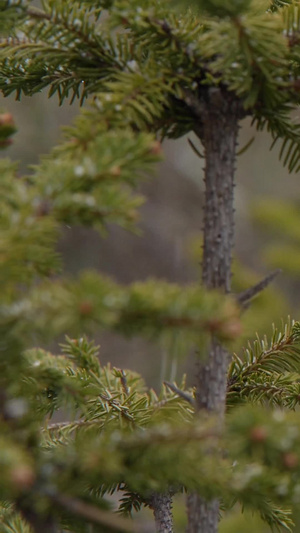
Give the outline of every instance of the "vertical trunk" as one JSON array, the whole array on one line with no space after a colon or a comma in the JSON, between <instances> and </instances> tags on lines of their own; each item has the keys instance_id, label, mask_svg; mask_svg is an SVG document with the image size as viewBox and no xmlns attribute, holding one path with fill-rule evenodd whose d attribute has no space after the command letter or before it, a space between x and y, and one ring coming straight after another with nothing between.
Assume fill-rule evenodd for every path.
<instances>
[{"instance_id":1,"label":"vertical trunk","mask_svg":"<svg viewBox=\"0 0 300 533\"><path fill-rule=\"evenodd\" d=\"M30 525L34 533L60 533L61 531L53 517L49 516L50 517L41 517L38 513L27 508L25 510L23 507L19 509L22 515L25 519Z\"/></svg>"},{"instance_id":2,"label":"vertical trunk","mask_svg":"<svg viewBox=\"0 0 300 533\"><path fill-rule=\"evenodd\" d=\"M172 505L172 499L170 493L154 493L151 498L150 505L153 511L155 520L156 533L173 533Z\"/></svg>"},{"instance_id":3,"label":"vertical trunk","mask_svg":"<svg viewBox=\"0 0 300 533\"><path fill-rule=\"evenodd\" d=\"M201 140L204 146L206 163L205 175L204 237L202 282L208 289L219 288L225 292L230 292L231 272L231 257L234 235L234 211L233 202L235 159L239 114L239 105L232 95L220 89L209 89L208 101L203 112L203 123ZM216 340L212 339L210 350L206 360L199 365L196 378L196 404L198 409L217 413L221 425L224 417L226 396L226 379L228 363L228 355L226 351ZM188 522L187 533L216 533L218 529L219 511L219 500L206 501L197 494L189 494L187 500Z\"/></svg>"}]
</instances>

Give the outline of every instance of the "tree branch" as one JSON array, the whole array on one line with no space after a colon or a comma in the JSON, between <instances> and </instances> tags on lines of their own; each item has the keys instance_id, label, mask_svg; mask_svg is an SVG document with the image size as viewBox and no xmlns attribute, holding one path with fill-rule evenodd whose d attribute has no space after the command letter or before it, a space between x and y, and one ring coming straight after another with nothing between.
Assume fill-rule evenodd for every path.
<instances>
[{"instance_id":1,"label":"tree branch","mask_svg":"<svg viewBox=\"0 0 300 533\"><path fill-rule=\"evenodd\" d=\"M119 516L109 511L104 510L92 505L86 503L80 499L61 494L49 494L48 497L56 504L74 514L84 518L90 522L97 523L110 528L127 533L137 533L140 531L139 527L127 519ZM42 533L42 531L38 532Z\"/></svg>"},{"instance_id":2,"label":"tree branch","mask_svg":"<svg viewBox=\"0 0 300 533\"><path fill-rule=\"evenodd\" d=\"M175 393L193 406L195 406L195 401L193 397L189 394L184 391L183 391L170 382L164 381L164 385L168 387L171 391Z\"/></svg>"},{"instance_id":3,"label":"tree branch","mask_svg":"<svg viewBox=\"0 0 300 533\"><path fill-rule=\"evenodd\" d=\"M277 269L269 274L259 282L248 289L240 293L236 297L237 301L245 310L249 306L250 302L254 297L265 289L282 271L281 269Z\"/></svg>"}]
</instances>

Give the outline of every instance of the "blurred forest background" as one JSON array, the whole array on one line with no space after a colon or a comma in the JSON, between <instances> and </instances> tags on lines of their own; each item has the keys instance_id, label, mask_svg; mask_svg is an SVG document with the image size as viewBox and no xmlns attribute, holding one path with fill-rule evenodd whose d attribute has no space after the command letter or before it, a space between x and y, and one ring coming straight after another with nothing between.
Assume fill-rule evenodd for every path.
<instances>
[{"instance_id":1,"label":"blurred forest background","mask_svg":"<svg viewBox=\"0 0 300 533\"><path fill-rule=\"evenodd\" d=\"M140 186L140 191L145 197L146 201L142 208L137 235L113 226L109 227L106 236L80 227L62 227L59 249L63 256L65 273L73 277L83 269L96 269L124 283L155 277L183 284L199 280L201 275L201 241L203 190L203 160L194 153L186 137L176 141L163 142L164 161L158 166L155 177L146 177ZM253 129L249 120L244 120L240 131L239 144L240 151L254 137L252 144L238 157L236 177L236 241L233 285L235 293L247 289L275 268L282 268L282 272L266 290L258 296L244 316L243 334L237 351L258 333L271 333L272 323L280 325L280 321L288 316L300 320L300 304L298 295L300 291L300 176L289 174L279 161L277 147L270 151L271 137ZM20 173L30 173L30 165L37 163L41 155L47 153L62 137L61 126L70 124L80 108L76 102L71 106L66 103L60 108L55 97L49 100L46 91L31 98L22 98L21 103L12 98L1 98L0 111L12 113L18 129L14 142L3 154L20 162ZM179 380L183 372L194 367L193 354L183 360L176 354L182 352L182 347L177 347L175 341L173 353L164 353L163 348L139 339L126 340L115 335L98 333L95 341L101 345L101 363L110 361L113 366L135 370L143 375L148 385L159 389L162 379ZM270 530L256 518L248 515L242 519L238 513L233 512L221 525L221 533L254 531L265 533ZM184 531L182 506L175 506L176 531ZM190 138L201 152L202 148L191 133ZM296 516L296 532L300 523ZM49 347L55 351L56 344Z\"/></svg>"}]
</instances>

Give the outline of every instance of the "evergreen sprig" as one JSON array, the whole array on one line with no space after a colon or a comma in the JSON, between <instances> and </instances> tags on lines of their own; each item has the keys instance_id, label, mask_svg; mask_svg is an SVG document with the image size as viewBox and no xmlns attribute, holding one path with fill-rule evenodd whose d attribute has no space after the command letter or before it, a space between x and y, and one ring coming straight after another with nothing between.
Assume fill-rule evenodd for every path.
<instances>
[{"instance_id":1,"label":"evergreen sprig","mask_svg":"<svg viewBox=\"0 0 300 533\"><path fill-rule=\"evenodd\" d=\"M43 430L42 441L55 463L64 464L64 473L61 472L61 491L69 482L76 464L76 477L81 464L80 481L85 477L92 493L101 497L115 490L125 492L120 501L120 511L126 512L147 504L150 490L164 490L166 480L179 491L181 485L199 490L211 495L222 494L236 498L245 506L258 509L264 519L278 531L289 528L292 524L289 513L273 502L282 502L282 486L286 487L286 496L297 491L298 469L298 424L296 415L285 415L275 412L270 420L270 415L249 407L247 413L233 410L229 420L227 444L231 457L240 456L240 462L232 468L225 462L217 463L212 450L220 445L220 434L211 420L208 425L201 420L194 426L190 404L178 397L170 412L170 407L175 399L172 393L163 396L159 402L139 385L135 392L141 398L135 397L131 386L136 387L138 376L126 372L126 386L122 380L123 374L119 371L98 367L100 392L95 389L88 391L80 372L76 376L90 406L94 404L88 400L89 394L94 395L98 406L94 414L88 414L83 404L79 408L87 418L86 423L54 424ZM92 378L95 373L87 368L87 360L93 369L97 362L95 348L83 338L77 342L69 338L64 350L73 361L77 360ZM132 413L144 412L143 419L135 418L135 423L123 414L119 396L129 399L125 403ZM184 454L178 454L182 447L188 447L190 458L196 452L198 469L190 470ZM153 410L161 414L153 420L153 416L145 416L146 412L153 414ZM209 446L212 462L207 461L206 446ZM286 471L294 471L286 486ZM180 404L185 414L183 427L180 415ZM177 467L170 477L169 462ZM73 479L73 495L80 489ZM105 387L106 403L104 407L102 387ZM138 482L134 473L138 467L140 474ZM36 375L37 382L47 385ZM70 372L66 365L64 372L69 376ZM27 377L33 370L29 367L26 372ZM128 423L132 428L128 434ZM260 454L263 445L264 455ZM33 351L30 357L36 357ZM120 417L118 424L116 414ZM200 450L204 453L202 460ZM279 439L279 435L287 437Z\"/></svg>"},{"instance_id":2,"label":"evergreen sprig","mask_svg":"<svg viewBox=\"0 0 300 533\"><path fill-rule=\"evenodd\" d=\"M278 13L271 12L264 4L252 1L225 4L221 2L206 3L204 12L187 11L183 14L170 9L170 5L157 2L154 13L151 2L125 3L121 0L111 4L109 21L104 23L99 18L105 3L93 6L77 2L63 3L55 0L43 3L43 10L22 7L24 20L15 19L21 37L2 42L2 57L0 87L6 95L14 91L31 94L49 85L51 95L58 92L61 103L71 92L74 98L84 99L88 94L98 93L98 102L105 102L106 97L112 96L112 104L128 116L125 120L141 129L147 128L170 137L176 137L194 129L195 111L187 95L192 91L195 100L206 100L210 87L220 87L235 94L248 114L252 115L258 129L269 129L275 143L281 138L282 144L280 156L291 172L299 167L299 126L291 121L290 114L298 98L297 79L298 52L297 29L299 22L298 2L278 2L271 5ZM2 17L11 17L11 6L7 3L2 9ZM109 38L110 28L118 26L116 39ZM126 32L120 31L120 25L126 27ZM198 118L201 122L201 105ZM243 17L236 15L242 11Z\"/></svg>"},{"instance_id":3,"label":"evergreen sprig","mask_svg":"<svg viewBox=\"0 0 300 533\"><path fill-rule=\"evenodd\" d=\"M197 343L203 335L212 333L225 341L233 341L240 332L239 310L234 301L218 293L209 293L201 288L192 285L183 289L178 285L155 280L151 280L141 283L134 283L128 287L122 287L106 277L93 272L86 272L76 281L53 281L34 287L25 297L21 295L16 301L4 303L1 308L1 324L5 325L5 338L15 334L27 344L32 338L32 332L44 339L68 331L107 329L121 333L126 336L141 335L151 339L161 340L170 349L174 335L183 339L185 350Z\"/></svg>"},{"instance_id":4,"label":"evergreen sprig","mask_svg":"<svg viewBox=\"0 0 300 533\"><path fill-rule=\"evenodd\" d=\"M0 192L1 200L0 222L1 226L0 251L0 279L3 284L2 293L2 302L6 301L4 295L10 296L16 287L16 283L30 284L38 275L42 277L48 276L58 270L60 262L54 247L57 240L58 230L56 221L51 216L40 218L35 210L35 196L26 184L26 180L18 177L17 172L17 165L3 158L0 162L1 172Z\"/></svg>"},{"instance_id":5,"label":"evergreen sprig","mask_svg":"<svg viewBox=\"0 0 300 533\"><path fill-rule=\"evenodd\" d=\"M258 338L244 350L242 356L234 355L228 374L228 404L248 400L256 402L268 402L293 409L299 402L300 383L299 379L300 373L300 355L299 322L293 324L287 323L283 332L279 331L274 327L272 337L270 341L266 338Z\"/></svg>"},{"instance_id":6,"label":"evergreen sprig","mask_svg":"<svg viewBox=\"0 0 300 533\"><path fill-rule=\"evenodd\" d=\"M32 529L30 527L12 505L8 502L2 501L0 505L0 514L1 526L3 533L32 533Z\"/></svg>"},{"instance_id":7,"label":"evergreen sprig","mask_svg":"<svg viewBox=\"0 0 300 533\"><path fill-rule=\"evenodd\" d=\"M101 7L88 7L80 2L64 3L53 1L43 2L43 10L28 7L22 9L23 17L19 23L18 31L13 39L2 40L1 51L3 59L2 88L6 95L16 90L18 99L22 93L27 94L32 94L50 85L50 96L58 92L61 102L71 93L74 98L79 97L83 100L93 87L94 93L96 87L101 87L101 79L105 78L108 71L117 67L119 63L111 41L109 46L104 42L98 29L98 19L102 11ZM6 11L3 7L3 16L10 15L11 6L7 3Z\"/></svg>"}]
</instances>

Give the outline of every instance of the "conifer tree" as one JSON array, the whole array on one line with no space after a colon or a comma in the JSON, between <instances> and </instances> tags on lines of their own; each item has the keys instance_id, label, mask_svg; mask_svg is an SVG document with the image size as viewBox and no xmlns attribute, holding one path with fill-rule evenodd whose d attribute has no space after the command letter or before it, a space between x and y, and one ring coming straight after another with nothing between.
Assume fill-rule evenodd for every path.
<instances>
[{"instance_id":1,"label":"conifer tree","mask_svg":"<svg viewBox=\"0 0 300 533\"><path fill-rule=\"evenodd\" d=\"M218 0L168 1L130 0L42 1L39 9L26 0L0 1L0 87L4 95L32 95L47 88L51 97L57 94L60 104L78 99L84 106L73 126L65 130L65 139L26 176L18 176L16 166L7 159L1 160L0 264L2 301L0 312L1 344L0 410L1 518L3 531L46 533L93 531L143 531L143 524L109 512L106 495L118 490L120 511L126 516L146 505L153 510L157 533L172 532L172 496L183 490L187 492L187 533L216 533L221 505L226 510L236 501L258 512L275 531L292 531L289 507L299 500L300 466L300 424L293 410L300 402L300 323L287 324L270 339L258 339L239 355L231 356L231 343L239 333L239 316L244 307L272 280L276 272L239 295L231 297L231 260L234 237L234 180L239 124L244 117L251 116L258 130L268 129L273 144L281 142L280 156L291 171L300 169L300 128L290 117L299 97L300 6L298 1ZM203 240L202 283L185 288L155 280L123 287L96 272L85 272L76 280L57 278L61 262L55 248L61 224L78 224L102 230L111 222L129 229L135 225L141 198L133 191L144 173L152 170L161 156L161 140L174 139L194 131L200 146L190 141L192 149L205 160L205 195ZM91 333L96 327L130 335L144 335L171 347L174 334L183 341L184 349L197 348L197 374L194 389L186 390L185 384L164 383L160 394L147 390L137 373L100 365L96 346L81 333ZM0 117L0 144L6 147L14 130L13 118L5 112ZM35 345L63 333L69 335L56 356ZM66 423L51 423L52 414L66 408L71 415Z\"/></svg>"}]
</instances>

